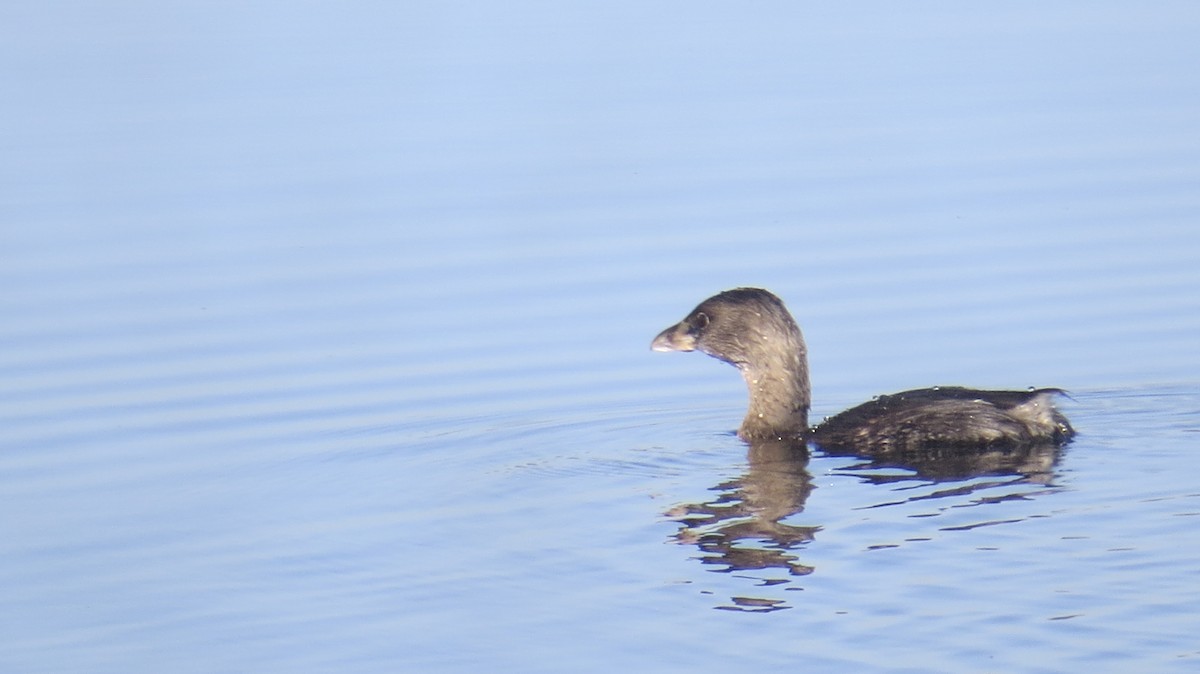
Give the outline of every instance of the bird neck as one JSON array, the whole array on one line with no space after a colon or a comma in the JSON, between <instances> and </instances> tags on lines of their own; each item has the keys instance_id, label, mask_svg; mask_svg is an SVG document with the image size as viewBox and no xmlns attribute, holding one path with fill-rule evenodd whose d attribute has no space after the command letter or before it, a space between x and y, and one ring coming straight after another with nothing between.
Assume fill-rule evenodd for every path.
<instances>
[{"instance_id":1,"label":"bird neck","mask_svg":"<svg viewBox=\"0 0 1200 674\"><path fill-rule=\"evenodd\" d=\"M781 353L766 362L740 368L749 390L749 408L738 434L744 438L783 438L803 436L808 430L808 413L811 403L811 395L805 349L802 344L786 353Z\"/></svg>"}]
</instances>

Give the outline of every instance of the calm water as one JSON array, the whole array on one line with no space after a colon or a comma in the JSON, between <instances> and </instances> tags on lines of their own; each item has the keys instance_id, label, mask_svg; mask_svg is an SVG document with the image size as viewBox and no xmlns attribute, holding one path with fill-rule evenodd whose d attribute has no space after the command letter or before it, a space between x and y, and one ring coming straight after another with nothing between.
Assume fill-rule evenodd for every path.
<instances>
[{"instance_id":1,"label":"calm water","mask_svg":"<svg viewBox=\"0 0 1200 674\"><path fill-rule=\"evenodd\" d=\"M715 669L923 672L1196 671L1200 664L1200 485L1193 470L1200 430L1200 12L1192 4L971 7L644 5L264 4L43 3L6 9L0 27L5 110L0 192L0 636L0 670L17 672L242 671L709 671ZM1063 407L1081 433L1062 453L990 458L987 466L928 462L882 467L849 457L785 455L735 439L746 396L735 370L699 355L651 354L648 340L710 293L737 285L767 286L789 301L809 340L818 418L883 392L934 384L1069 388Z\"/></svg>"}]
</instances>

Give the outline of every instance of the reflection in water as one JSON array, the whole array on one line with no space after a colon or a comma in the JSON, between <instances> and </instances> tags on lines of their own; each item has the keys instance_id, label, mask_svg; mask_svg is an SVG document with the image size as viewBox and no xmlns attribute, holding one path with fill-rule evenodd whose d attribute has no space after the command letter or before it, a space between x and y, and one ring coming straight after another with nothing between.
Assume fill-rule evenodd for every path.
<instances>
[{"instance_id":1,"label":"reflection in water","mask_svg":"<svg viewBox=\"0 0 1200 674\"><path fill-rule=\"evenodd\" d=\"M700 563L719 567L710 570L722 572L783 570L784 577L756 579L762 587L791 583L792 578L812 573L814 568L800 562L795 550L813 540L819 526L788 525L783 520L802 511L814 485L808 469L808 448L802 443L782 441L754 441L748 449L749 468L743 475L710 488L718 497L704 503L679 505L666 514L682 526L672 537L677 543L698 546ZM840 452L825 455L853 457L858 462L838 470L839 474L853 475L869 483L883 485L906 481L937 485L933 491L871 506L878 507L922 500L956 497L1020 485L1020 489L977 499L976 504L1026 498L1052 487L1053 471L1062 449L1050 443L1022 448L972 451L933 448L869 456ZM725 610L766 612L790 608L783 600L751 597L731 597L732 605L717 606ZM1040 486L1040 492L1028 492L1028 485ZM971 528L949 527L943 530Z\"/></svg>"},{"instance_id":2,"label":"reflection in water","mask_svg":"<svg viewBox=\"0 0 1200 674\"><path fill-rule=\"evenodd\" d=\"M812 572L812 567L802 564L792 550L812 539L819 527L790 525L780 521L802 510L813 486L807 469L808 453L804 443L778 441L759 441L749 447L749 469L741 477L719 484L712 488L719 496L705 503L681 505L667 514L682 525L673 538L679 543L697 545L703 554L699 558L703 564L723 567L713 571L730 572L752 570L782 569L790 576L802 576ZM734 606L719 607L724 609L764 612L788 607L778 600L744 597L734 597ZM767 586L788 582L787 577L764 581Z\"/></svg>"},{"instance_id":3,"label":"reflection in water","mask_svg":"<svg viewBox=\"0 0 1200 674\"><path fill-rule=\"evenodd\" d=\"M1061 456L1064 447L1045 443L1025 447L968 451L933 447L884 455L860 456L844 452L825 452L830 456L844 456L857 459L855 463L838 469L837 474L852 475L870 484L886 484L917 481L938 486L932 491L876 504L870 507L881 507L918 501L966 496L986 491L991 492L986 497L977 497L971 505L1022 499L1053 489L1054 468ZM1041 487L1039 491L1029 491L1029 485Z\"/></svg>"},{"instance_id":4,"label":"reflection in water","mask_svg":"<svg viewBox=\"0 0 1200 674\"><path fill-rule=\"evenodd\" d=\"M857 465L852 469L873 468L897 468L914 472L917 477L935 481L960 480L989 475L1004 476L1020 476L1027 481L1049 485L1053 469L1060 456L1061 448L1050 442L1015 448L992 448L970 451L955 447L949 448L931 447L913 450L896 451L866 456L840 451L823 451L827 456L845 456L863 459L863 463Z\"/></svg>"}]
</instances>

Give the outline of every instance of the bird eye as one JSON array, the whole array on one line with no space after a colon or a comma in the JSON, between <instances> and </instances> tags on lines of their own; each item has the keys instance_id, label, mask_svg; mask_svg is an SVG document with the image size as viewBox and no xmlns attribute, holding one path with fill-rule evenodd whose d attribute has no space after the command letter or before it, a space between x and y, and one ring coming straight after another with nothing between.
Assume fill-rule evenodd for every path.
<instances>
[{"instance_id":1,"label":"bird eye","mask_svg":"<svg viewBox=\"0 0 1200 674\"><path fill-rule=\"evenodd\" d=\"M691 334L697 334L709 326L709 318L704 312L698 312L694 317L691 328Z\"/></svg>"}]
</instances>

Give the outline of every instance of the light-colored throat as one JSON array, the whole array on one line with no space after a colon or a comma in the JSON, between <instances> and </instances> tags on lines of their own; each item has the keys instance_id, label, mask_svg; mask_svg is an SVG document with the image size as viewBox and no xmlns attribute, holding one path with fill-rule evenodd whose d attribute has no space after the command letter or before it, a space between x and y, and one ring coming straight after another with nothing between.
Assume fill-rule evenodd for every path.
<instances>
[{"instance_id":1,"label":"light-colored throat","mask_svg":"<svg viewBox=\"0 0 1200 674\"><path fill-rule=\"evenodd\" d=\"M744 438L774 438L799 437L808 431L808 413L811 403L811 397L805 350L802 342L786 352L776 354L766 362L738 367L746 382L749 394L749 404L746 416L739 430L739 435Z\"/></svg>"}]
</instances>

